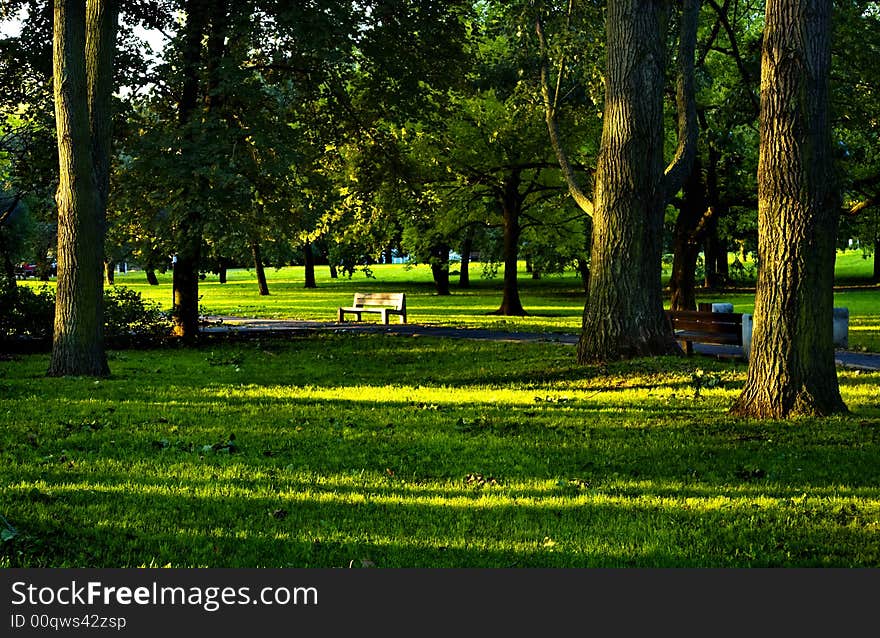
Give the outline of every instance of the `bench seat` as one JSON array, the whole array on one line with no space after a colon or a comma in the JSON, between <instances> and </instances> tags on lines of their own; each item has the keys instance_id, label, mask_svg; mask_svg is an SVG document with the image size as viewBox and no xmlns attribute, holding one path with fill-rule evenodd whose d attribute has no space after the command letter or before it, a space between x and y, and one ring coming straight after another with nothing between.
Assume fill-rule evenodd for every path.
<instances>
[{"instance_id":1,"label":"bench seat","mask_svg":"<svg viewBox=\"0 0 880 638\"><path fill-rule=\"evenodd\" d=\"M676 340L682 344L686 354L691 355L693 351L693 343L706 343L743 346L743 340L742 329L743 317L742 313L709 312L703 311L666 311L666 315L674 334Z\"/></svg>"},{"instance_id":2,"label":"bench seat","mask_svg":"<svg viewBox=\"0 0 880 638\"><path fill-rule=\"evenodd\" d=\"M400 323L406 323L407 315L405 293L355 293L351 307L338 307L337 316L337 321L344 322L347 314L355 315L357 321L361 321L364 313L379 314L382 323L388 326L390 314L400 316Z\"/></svg>"}]
</instances>

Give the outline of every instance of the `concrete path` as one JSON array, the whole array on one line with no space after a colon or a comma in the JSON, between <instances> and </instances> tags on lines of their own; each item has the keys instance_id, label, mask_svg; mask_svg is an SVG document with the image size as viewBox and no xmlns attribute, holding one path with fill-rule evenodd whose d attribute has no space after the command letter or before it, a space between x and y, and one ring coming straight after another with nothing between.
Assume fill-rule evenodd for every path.
<instances>
[{"instance_id":1,"label":"concrete path","mask_svg":"<svg viewBox=\"0 0 880 638\"><path fill-rule=\"evenodd\" d=\"M208 316L202 331L208 333L220 333L242 331L257 333L303 333L326 331L342 334L351 333L389 334L416 337L464 338L469 339L514 342L537 342L575 345L579 339L577 334L549 333L515 332L476 328L462 328L434 325L393 323L387 326L374 322L329 322L271 319L254 319L226 316ZM880 370L880 354L866 353L839 350L834 354L837 365L843 368L871 371ZM743 359L739 347L707 344L694 344L695 353L718 358Z\"/></svg>"}]
</instances>

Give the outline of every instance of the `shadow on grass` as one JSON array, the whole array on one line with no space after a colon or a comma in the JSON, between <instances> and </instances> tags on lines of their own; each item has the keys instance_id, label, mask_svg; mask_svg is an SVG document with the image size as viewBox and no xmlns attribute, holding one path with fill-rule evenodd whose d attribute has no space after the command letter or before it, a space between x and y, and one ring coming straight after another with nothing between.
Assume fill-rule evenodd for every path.
<instances>
[{"instance_id":1,"label":"shadow on grass","mask_svg":"<svg viewBox=\"0 0 880 638\"><path fill-rule=\"evenodd\" d=\"M536 503L480 503L449 505L385 498L373 493L353 502L346 493L258 496L244 494L186 495L189 485L183 483L174 494L137 493L135 484L129 491L108 493L89 489L55 488L53 501L28 499L24 493L10 512L23 536L3 548L15 566L133 567L146 564L181 566L240 567L343 567L367 563L382 567L585 567L876 566L880 560L880 541L857 505L804 500L759 506L744 500L719 505L712 501L623 498L560 507L553 499Z\"/></svg>"}]
</instances>

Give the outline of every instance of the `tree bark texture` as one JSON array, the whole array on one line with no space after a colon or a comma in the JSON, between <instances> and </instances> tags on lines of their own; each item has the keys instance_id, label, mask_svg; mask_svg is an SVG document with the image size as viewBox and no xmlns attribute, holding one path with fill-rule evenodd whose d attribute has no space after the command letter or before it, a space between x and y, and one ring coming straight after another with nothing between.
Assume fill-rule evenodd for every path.
<instances>
[{"instance_id":1,"label":"tree bark texture","mask_svg":"<svg viewBox=\"0 0 880 638\"><path fill-rule=\"evenodd\" d=\"M145 270L145 275L149 285L154 286L158 286L159 282L154 269L149 268Z\"/></svg>"},{"instance_id":2,"label":"tree bark texture","mask_svg":"<svg viewBox=\"0 0 880 638\"><path fill-rule=\"evenodd\" d=\"M580 364L637 357L681 353L664 318L661 279L662 231L667 185L664 178L663 135L663 93L665 74L664 2L632 0L609 0L606 21L607 46L605 88L606 94L602 137L595 178L590 283L577 355Z\"/></svg>"},{"instance_id":3,"label":"tree bark texture","mask_svg":"<svg viewBox=\"0 0 880 638\"><path fill-rule=\"evenodd\" d=\"M748 381L731 410L735 415L758 418L784 418L797 415L825 415L846 410L839 391L832 338L833 280L837 218L839 204L832 179L832 162L828 108L829 86L831 0L768 0L762 58L760 141L758 177L758 239L759 267Z\"/></svg>"},{"instance_id":4,"label":"tree bark texture","mask_svg":"<svg viewBox=\"0 0 880 638\"><path fill-rule=\"evenodd\" d=\"M105 143L93 137L89 105L109 104L109 85L91 87L89 82L103 76L104 71L96 69L102 60L87 60L87 12L89 16L90 39L100 37L101 26L92 22L101 11L95 7L104 3L89 1L88 13L85 2L56 0L54 8L53 58L55 111L59 159L59 184L56 196L58 210L57 285L53 343L48 376L80 375L103 376L109 374L103 335L103 202L94 152ZM91 55L102 47L93 47L88 50ZM112 41L104 46L113 46Z\"/></svg>"},{"instance_id":5,"label":"tree bark texture","mask_svg":"<svg viewBox=\"0 0 880 638\"><path fill-rule=\"evenodd\" d=\"M493 314L504 316L527 316L526 312L522 305L519 294L517 277L519 241L521 232L520 217L522 206L522 197L519 191L521 181L519 173L514 171L506 179L503 187L498 194L500 206L502 210L503 228L503 294L501 306Z\"/></svg>"},{"instance_id":6,"label":"tree bark texture","mask_svg":"<svg viewBox=\"0 0 880 638\"><path fill-rule=\"evenodd\" d=\"M106 261L105 259L104 265L105 277L107 285L113 285L115 282L115 278L116 262L112 261Z\"/></svg>"}]
</instances>

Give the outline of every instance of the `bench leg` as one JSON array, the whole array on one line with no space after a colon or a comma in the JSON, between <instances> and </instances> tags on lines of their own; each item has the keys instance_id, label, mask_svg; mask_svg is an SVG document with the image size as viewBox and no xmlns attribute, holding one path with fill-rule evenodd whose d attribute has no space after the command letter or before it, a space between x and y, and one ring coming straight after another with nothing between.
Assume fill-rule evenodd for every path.
<instances>
[{"instance_id":1,"label":"bench leg","mask_svg":"<svg viewBox=\"0 0 880 638\"><path fill-rule=\"evenodd\" d=\"M381 316L382 322L385 325L389 325L389 316L387 310L383 309L381 312Z\"/></svg>"},{"instance_id":2,"label":"bench leg","mask_svg":"<svg viewBox=\"0 0 880 638\"><path fill-rule=\"evenodd\" d=\"M344 320L344 312L340 307L337 312L337 322L343 322Z\"/></svg>"}]
</instances>

